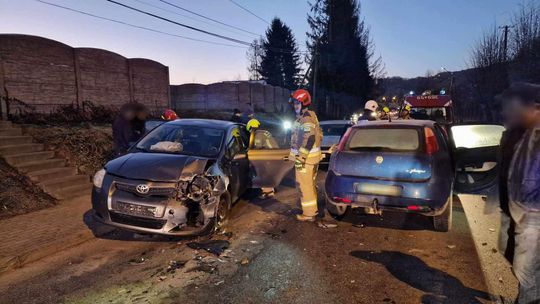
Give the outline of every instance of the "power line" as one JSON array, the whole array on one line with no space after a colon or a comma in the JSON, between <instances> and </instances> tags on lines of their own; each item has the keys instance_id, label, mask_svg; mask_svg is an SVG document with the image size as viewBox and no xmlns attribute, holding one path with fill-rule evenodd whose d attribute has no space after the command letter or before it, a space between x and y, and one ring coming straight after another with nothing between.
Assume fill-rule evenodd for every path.
<instances>
[{"instance_id":1,"label":"power line","mask_svg":"<svg viewBox=\"0 0 540 304\"><path fill-rule=\"evenodd\" d=\"M169 2L165 0L160 0L160 2L164 3L176 8L190 13L200 17L228 27L247 33L251 34L252 35L259 36L261 35L250 31L248 31L243 29L223 22L203 15L193 11L177 5L173 3Z\"/></svg>"},{"instance_id":2,"label":"power line","mask_svg":"<svg viewBox=\"0 0 540 304\"><path fill-rule=\"evenodd\" d=\"M41 0L34 0L41 3L59 8L73 12L100 19L132 27L166 35L189 40L194 41L217 45L232 47L243 48L246 48L242 46L222 43L199 39L189 37L175 34L162 31L142 26L132 24L122 21L108 18L68 7L56 4Z\"/></svg>"},{"instance_id":3,"label":"power line","mask_svg":"<svg viewBox=\"0 0 540 304\"><path fill-rule=\"evenodd\" d=\"M243 10L254 16L260 20L264 22L269 25L271 24L263 18L257 15L253 12L241 5L233 0L229 0L229 1L237 6Z\"/></svg>"},{"instance_id":4,"label":"power line","mask_svg":"<svg viewBox=\"0 0 540 304\"><path fill-rule=\"evenodd\" d=\"M212 36L240 44L248 46L252 44L248 42L222 35L211 32L204 30L188 25L157 15L122 3L112 0L105 0L105 1L121 6L140 13L168 22L175 24L179 26L199 32Z\"/></svg>"}]
</instances>

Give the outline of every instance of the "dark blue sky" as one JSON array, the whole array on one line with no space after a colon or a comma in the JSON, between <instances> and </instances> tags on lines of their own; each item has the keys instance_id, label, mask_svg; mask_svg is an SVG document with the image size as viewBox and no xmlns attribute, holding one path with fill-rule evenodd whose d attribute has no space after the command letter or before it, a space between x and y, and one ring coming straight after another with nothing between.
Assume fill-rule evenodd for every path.
<instances>
[{"instance_id":1,"label":"dark blue sky","mask_svg":"<svg viewBox=\"0 0 540 304\"><path fill-rule=\"evenodd\" d=\"M484 30L495 24L500 25L508 23L512 13L522 1L510 0L363 0L362 5L362 14L371 28L372 37L376 45L376 52L383 57L388 75L410 77L424 75L427 70L438 71L443 67L453 71L466 67L471 48ZM75 46L95 47L108 49L128 57L147 57L170 66L171 83L199 82L206 83L227 80L243 79L247 77L245 48L222 46L192 41L145 31L70 12L31 0L0 0L0 33L23 33L47 37ZM44 0L50 2L71 7L98 15L181 35L218 42L222 41L118 7L103 0ZM301 48L305 48L305 33L308 29L306 18L308 7L306 0L234 0L268 21L277 15L293 29ZM242 10L228 0L167 0L178 5L255 33L263 34L268 25ZM255 36L214 24L209 24L197 17L178 10L156 0L117 0L122 2L181 22L250 42ZM182 16L151 7L144 3L175 11Z\"/></svg>"}]
</instances>

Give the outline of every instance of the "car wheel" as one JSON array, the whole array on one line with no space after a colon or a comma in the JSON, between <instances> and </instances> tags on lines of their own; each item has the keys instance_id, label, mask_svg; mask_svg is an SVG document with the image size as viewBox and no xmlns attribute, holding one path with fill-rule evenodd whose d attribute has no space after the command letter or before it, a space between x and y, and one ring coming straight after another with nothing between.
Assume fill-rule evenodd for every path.
<instances>
[{"instance_id":1,"label":"car wheel","mask_svg":"<svg viewBox=\"0 0 540 304\"><path fill-rule=\"evenodd\" d=\"M231 205L230 199L230 195L226 191L220 198L216 213L214 220L214 232L220 231L221 230L226 226L228 222Z\"/></svg>"},{"instance_id":2,"label":"car wheel","mask_svg":"<svg viewBox=\"0 0 540 304\"><path fill-rule=\"evenodd\" d=\"M337 220L341 220L346 217L350 210L349 206L341 207L330 204L327 200L326 203L326 209L329 214L335 219Z\"/></svg>"},{"instance_id":3,"label":"car wheel","mask_svg":"<svg viewBox=\"0 0 540 304\"><path fill-rule=\"evenodd\" d=\"M437 216L434 216L433 218L434 230L442 232L446 232L450 230L452 225L452 219L453 195L451 194L448 199L449 200L447 204L446 208L443 213Z\"/></svg>"}]
</instances>

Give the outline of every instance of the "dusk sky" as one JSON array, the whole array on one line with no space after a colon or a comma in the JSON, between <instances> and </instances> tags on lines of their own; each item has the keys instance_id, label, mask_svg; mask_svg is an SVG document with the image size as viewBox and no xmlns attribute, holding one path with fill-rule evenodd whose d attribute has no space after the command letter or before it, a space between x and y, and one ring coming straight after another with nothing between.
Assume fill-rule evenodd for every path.
<instances>
[{"instance_id":1,"label":"dusk sky","mask_svg":"<svg viewBox=\"0 0 540 304\"><path fill-rule=\"evenodd\" d=\"M94 18L47 5L33 0L0 0L0 33L21 33L47 37L75 47L93 47L111 50L129 58L142 57L152 59L169 66L172 85L190 82L208 83L247 78L246 48L232 43L131 11L103 0L43 0L53 3L101 16L184 36L232 45L228 46L209 44L168 36ZM382 56L388 76L412 77L424 75L427 70L440 71L441 66L453 71L466 68L471 48L484 30L496 24L501 25L508 23L512 14L523 1L510 0L362 0L362 15L370 27L377 53ZM309 7L306 0L234 0L269 22L276 15L292 28L301 49L305 49L305 32L309 30L306 19ZM253 33L263 35L269 25L227 0L166 0L177 5ZM121 2L176 21L250 43L256 36L216 24L170 6L157 0L116 0ZM155 8L148 4L179 13L175 14Z\"/></svg>"}]
</instances>

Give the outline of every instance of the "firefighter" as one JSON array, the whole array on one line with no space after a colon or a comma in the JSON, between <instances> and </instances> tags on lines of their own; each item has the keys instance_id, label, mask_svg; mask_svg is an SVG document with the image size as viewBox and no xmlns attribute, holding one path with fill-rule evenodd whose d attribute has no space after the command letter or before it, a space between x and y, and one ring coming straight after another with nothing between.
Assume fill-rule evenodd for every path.
<instances>
[{"instance_id":1,"label":"firefighter","mask_svg":"<svg viewBox=\"0 0 540 304\"><path fill-rule=\"evenodd\" d=\"M177 113L173 110L171 109L166 109L161 116L162 119L166 121L170 121L178 119Z\"/></svg>"},{"instance_id":2,"label":"firefighter","mask_svg":"<svg viewBox=\"0 0 540 304\"><path fill-rule=\"evenodd\" d=\"M291 94L291 98L297 118L292 128L291 143L291 150L289 159L295 162L295 171L296 183L299 190L302 209L302 214L296 216L299 221L315 221L318 209L317 202L316 177L319 163L321 159L321 153L320 146L322 138L322 134L316 114L308 109L311 102L311 97L308 91L303 89L298 89Z\"/></svg>"},{"instance_id":3,"label":"firefighter","mask_svg":"<svg viewBox=\"0 0 540 304\"><path fill-rule=\"evenodd\" d=\"M359 119L360 120L366 120L370 121L377 120L377 112L376 112L379 106L377 102L373 100L370 100L365 103L364 111L362 115Z\"/></svg>"},{"instance_id":4,"label":"firefighter","mask_svg":"<svg viewBox=\"0 0 540 304\"><path fill-rule=\"evenodd\" d=\"M400 118L403 119L411 119L410 113L411 107L410 105L405 105L405 106L402 110L400 114Z\"/></svg>"},{"instance_id":5,"label":"firefighter","mask_svg":"<svg viewBox=\"0 0 540 304\"><path fill-rule=\"evenodd\" d=\"M247 130L250 134L249 144L249 148L258 149L274 149L278 148L277 142L268 131L259 129L260 127L260 123L257 119L253 118L247 122L246 127ZM273 197L275 193L275 189L271 187L262 187L260 198L266 198Z\"/></svg>"}]
</instances>

